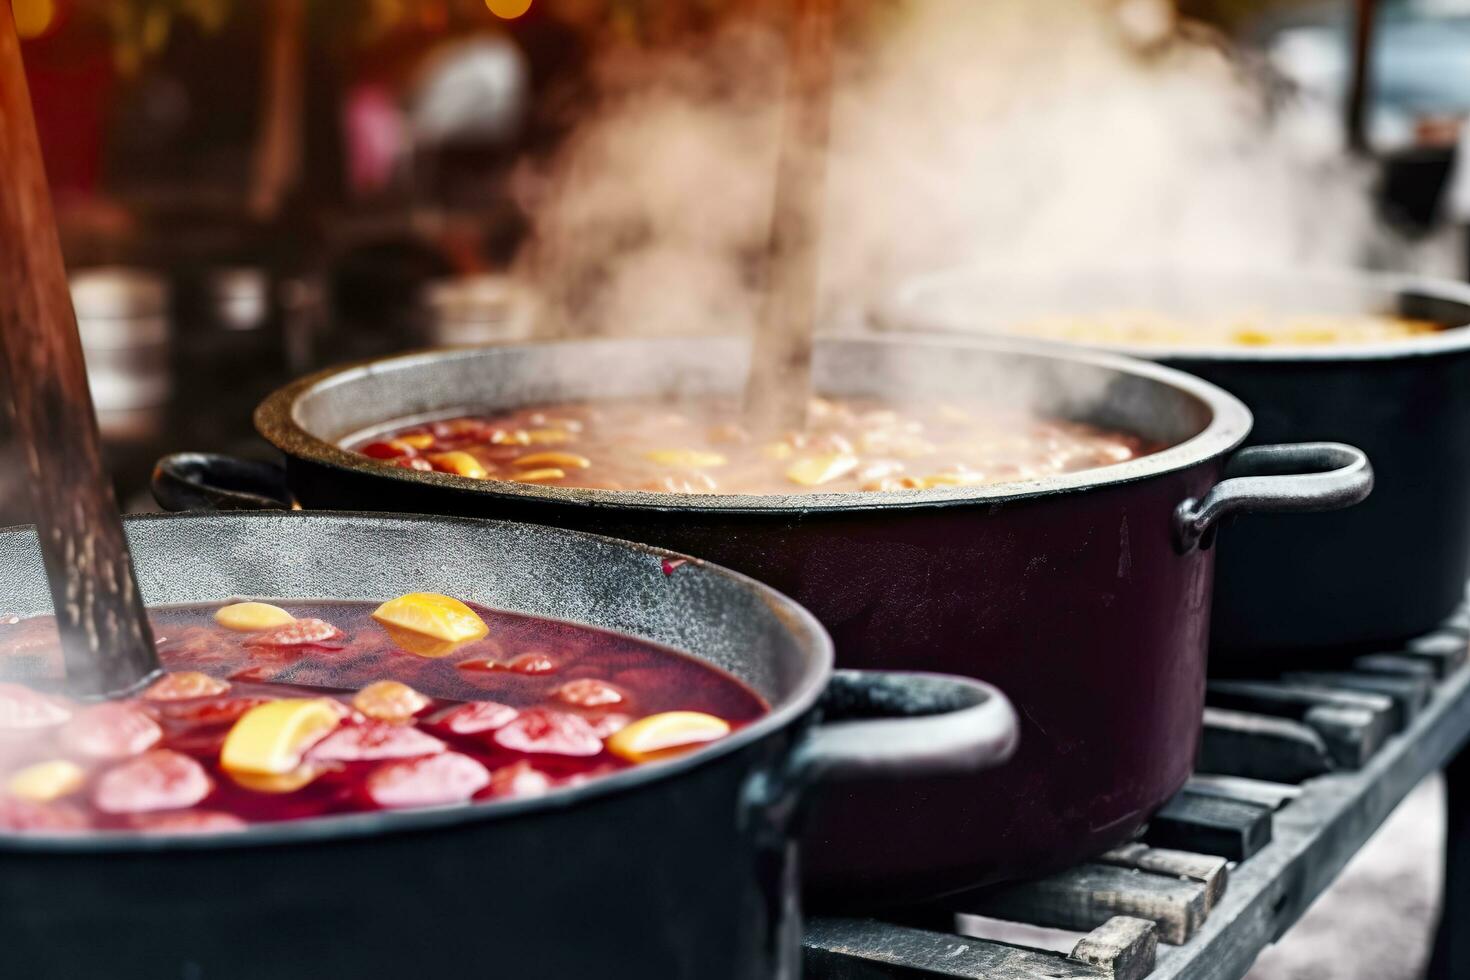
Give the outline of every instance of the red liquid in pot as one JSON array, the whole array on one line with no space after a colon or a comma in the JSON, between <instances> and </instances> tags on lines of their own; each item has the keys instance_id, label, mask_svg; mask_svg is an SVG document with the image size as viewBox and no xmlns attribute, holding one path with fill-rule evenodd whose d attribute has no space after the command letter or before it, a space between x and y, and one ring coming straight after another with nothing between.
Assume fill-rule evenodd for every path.
<instances>
[{"instance_id":1,"label":"red liquid in pot","mask_svg":"<svg viewBox=\"0 0 1470 980\"><path fill-rule=\"evenodd\" d=\"M734 402L711 400L673 405L650 401L615 401L550 405L409 424L387 425L373 434L347 439L346 447L390 465L482 479L600 489L692 493L783 494L817 492L896 491L1025 481L1123 462L1159 448L1134 435L1070 421L1039 419L1026 413L979 404L938 403L897 407L873 400L813 399L806 428L799 432L759 433L744 428Z\"/></svg>"},{"instance_id":2,"label":"red liquid in pot","mask_svg":"<svg viewBox=\"0 0 1470 980\"><path fill-rule=\"evenodd\" d=\"M720 735L702 731L659 752L657 733L635 753L626 726L665 712L697 712L736 729L768 711L762 699L736 678L701 661L657 645L583 626L473 607L489 633L433 658L406 651L371 615L376 603L284 602L297 622L273 629L239 633L215 624L216 604L153 608L149 613L167 677L137 697L89 706L11 684L0 684L0 830L44 833L107 830L158 832L230 830L257 823L326 815L534 795L693 748ZM230 769L221 752L249 709L291 698L287 708L331 727L301 742L288 773L265 776ZM25 660L32 673L59 670L53 623L46 617L0 625L0 667ZM362 690L387 679L413 690L395 688ZM320 698L336 707L323 715Z\"/></svg>"}]
</instances>

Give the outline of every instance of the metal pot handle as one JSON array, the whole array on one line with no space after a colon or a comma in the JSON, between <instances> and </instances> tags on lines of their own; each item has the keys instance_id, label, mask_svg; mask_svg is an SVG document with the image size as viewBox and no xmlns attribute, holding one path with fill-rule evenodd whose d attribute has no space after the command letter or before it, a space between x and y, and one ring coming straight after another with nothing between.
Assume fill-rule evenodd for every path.
<instances>
[{"instance_id":1,"label":"metal pot handle","mask_svg":"<svg viewBox=\"0 0 1470 980\"><path fill-rule=\"evenodd\" d=\"M293 509L297 506L290 492L284 468L275 464L210 453L177 453L163 456L156 464L151 477L151 491L159 505L169 511L200 510L208 511Z\"/></svg>"},{"instance_id":2,"label":"metal pot handle","mask_svg":"<svg viewBox=\"0 0 1470 980\"><path fill-rule=\"evenodd\" d=\"M806 734L792 755L788 772L798 785L854 778L906 778L975 772L1001 764L1012 756L1019 739L1018 719L1009 701L994 687L976 680L941 674L842 670L835 672L823 699L823 721Z\"/></svg>"},{"instance_id":3,"label":"metal pot handle","mask_svg":"<svg viewBox=\"0 0 1470 980\"><path fill-rule=\"evenodd\" d=\"M1339 443L1322 442L1249 447L1237 452L1224 469L1225 478L1199 499L1185 499L1175 510L1176 541L1181 552L1212 545L1215 530L1223 520L1238 513L1306 512L1334 510L1352 506L1366 499L1374 486L1374 473L1366 454L1354 447Z\"/></svg>"}]
</instances>

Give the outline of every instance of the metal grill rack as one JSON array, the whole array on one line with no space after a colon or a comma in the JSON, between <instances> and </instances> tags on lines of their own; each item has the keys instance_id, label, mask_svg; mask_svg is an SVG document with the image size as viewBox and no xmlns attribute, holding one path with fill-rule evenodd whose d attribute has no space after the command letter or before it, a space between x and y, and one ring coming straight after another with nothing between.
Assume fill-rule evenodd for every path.
<instances>
[{"instance_id":1,"label":"metal grill rack","mask_svg":"<svg viewBox=\"0 0 1470 980\"><path fill-rule=\"evenodd\" d=\"M821 980L940 977L1016 980L1239 980L1263 949L1284 935L1418 781L1449 763L1470 734L1470 608L1464 608L1438 630L1392 652L1364 655L1329 669L1297 670L1269 679L1211 681L1197 776L1158 814L1138 841L1052 877L966 895L881 919L814 918L806 932L806 975ZM1068 951L976 938L958 931L968 915L1084 933Z\"/></svg>"}]
</instances>

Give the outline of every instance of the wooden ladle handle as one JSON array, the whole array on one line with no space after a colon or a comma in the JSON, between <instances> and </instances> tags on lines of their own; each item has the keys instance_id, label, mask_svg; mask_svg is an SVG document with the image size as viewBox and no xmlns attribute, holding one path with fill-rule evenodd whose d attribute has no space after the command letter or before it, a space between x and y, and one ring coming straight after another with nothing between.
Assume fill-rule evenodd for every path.
<instances>
[{"instance_id":1,"label":"wooden ladle handle","mask_svg":"<svg viewBox=\"0 0 1470 980\"><path fill-rule=\"evenodd\" d=\"M160 669L114 496L101 460L100 439L87 382L82 351L36 131L10 3L0 0L0 351L5 388L9 392L15 432L24 455L39 538L64 650L68 688L80 696L120 694L135 688Z\"/></svg>"}]
</instances>

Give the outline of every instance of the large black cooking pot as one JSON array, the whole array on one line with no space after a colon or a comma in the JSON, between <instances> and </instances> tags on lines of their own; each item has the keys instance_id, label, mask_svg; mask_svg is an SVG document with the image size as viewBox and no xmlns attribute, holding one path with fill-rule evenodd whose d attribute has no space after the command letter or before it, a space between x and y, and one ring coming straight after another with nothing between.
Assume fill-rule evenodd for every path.
<instances>
[{"instance_id":1,"label":"large black cooking pot","mask_svg":"<svg viewBox=\"0 0 1470 980\"><path fill-rule=\"evenodd\" d=\"M1212 381L1241 398L1255 415L1252 444L1338 439L1362 448L1373 460L1378 484L1364 506L1306 522L1274 517L1239 524L1222 535L1213 631L1216 656L1239 661L1281 652L1387 644L1423 633L1439 624L1461 602L1470 568L1470 328L1470 286L1451 282L1349 273L1281 275L1133 271L1046 277L953 271L911 282L881 312L885 326L975 333L1004 330L1009 323L1049 313L1076 314L1138 310L1216 317L1244 312L1391 313L1434 321L1450 328L1438 334L1373 345L1158 348L1114 346L1115 351L1164 363Z\"/></svg>"},{"instance_id":2,"label":"large black cooking pot","mask_svg":"<svg viewBox=\"0 0 1470 980\"><path fill-rule=\"evenodd\" d=\"M673 547L739 569L796 597L828 627L844 666L935 670L991 680L1022 712L1023 739L1016 759L984 780L948 777L900 787L867 780L819 797L807 843L811 884L826 899L891 901L1069 864L1126 839L1185 782L1192 768L1200 726L1216 524L1238 510L1309 510L1350 504L1368 492L1372 474L1360 452L1331 444L1231 454L1250 429L1250 415L1236 399L1202 381L1146 363L1091 353L1048 354L1025 344L833 339L818 346L814 380L818 391L849 395L985 398L1130 429L1169 447L1125 464L1028 483L912 492L752 496L593 491L478 481L381 465L336 447L336 439L391 418L567 399L739 391L748 351L739 342L658 340L561 344L423 353L345 367L302 380L271 396L257 412L257 427L286 454L286 471L251 471L257 492L233 500L257 505L288 488L303 507L385 508L495 516L584 529ZM213 457L165 459L156 485L166 506L228 502L217 483L241 472Z\"/></svg>"},{"instance_id":3,"label":"large black cooking pot","mask_svg":"<svg viewBox=\"0 0 1470 980\"><path fill-rule=\"evenodd\" d=\"M0 833L0 975L18 980L159 978L496 977L537 978L609 977L765 980L799 975L793 825L810 783L880 773L903 776L975 770L1005 758L1015 741L1014 715L1003 697L977 683L925 675L833 673L830 641L810 614L762 584L694 560L665 576L666 552L545 527L449 519L278 513L174 516L126 522L145 600L151 603L214 601L236 595L377 599L422 588L443 589L495 607L578 621L672 645L733 672L769 699L771 714L717 744L669 762L648 765L535 798L407 812L383 812L256 826L243 832L200 836L91 835L43 838ZM49 594L33 531L24 527L0 532L6 611L48 611Z\"/></svg>"}]
</instances>

